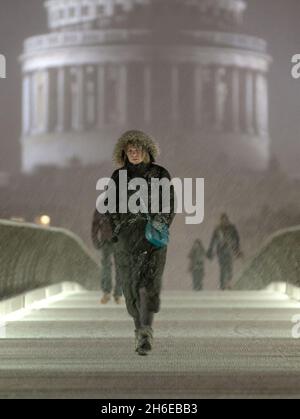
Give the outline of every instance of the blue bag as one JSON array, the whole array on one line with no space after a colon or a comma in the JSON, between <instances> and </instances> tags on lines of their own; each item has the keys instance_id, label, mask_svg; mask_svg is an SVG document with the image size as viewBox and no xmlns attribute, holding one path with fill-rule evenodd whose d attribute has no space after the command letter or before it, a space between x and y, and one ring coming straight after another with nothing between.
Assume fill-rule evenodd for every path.
<instances>
[{"instance_id":1,"label":"blue bag","mask_svg":"<svg viewBox=\"0 0 300 419\"><path fill-rule=\"evenodd\" d=\"M148 220L148 222L146 226L145 233L146 239L155 247L159 249L166 247L169 243L169 229L167 225L163 224L161 226L159 229L154 227L152 223L152 221Z\"/></svg>"},{"instance_id":2,"label":"blue bag","mask_svg":"<svg viewBox=\"0 0 300 419\"><path fill-rule=\"evenodd\" d=\"M147 223L145 230L145 236L148 242L158 249L161 249L169 245L169 229L168 225L161 223L156 223L152 221L150 216L149 215L145 204L141 196L140 198L142 207L143 207L147 217L148 222Z\"/></svg>"}]
</instances>

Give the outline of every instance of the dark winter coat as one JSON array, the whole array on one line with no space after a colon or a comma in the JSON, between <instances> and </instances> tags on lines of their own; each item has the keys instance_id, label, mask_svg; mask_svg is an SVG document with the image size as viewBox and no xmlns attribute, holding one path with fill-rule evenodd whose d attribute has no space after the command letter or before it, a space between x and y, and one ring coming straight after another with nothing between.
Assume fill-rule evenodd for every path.
<instances>
[{"instance_id":1,"label":"dark winter coat","mask_svg":"<svg viewBox=\"0 0 300 419\"><path fill-rule=\"evenodd\" d=\"M92 236L92 240L94 247L99 250L103 247L102 246L112 241L112 227L110 219L107 215L103 214L101 214L96 210L95 210L93 218L91 236Z\"/></svg>"},{"instance_id":2,"label":"dark winter coat","mask_svg":"<svg viewBox=\"0 0 300 419\"><path fill-rule=\"evenodd\" d=\"M110 214L111 221L115 236L117 237L116 250L116 255L122 276L122 285L128 311L132 317L138 318L139 314L139 289L146 288L148 297L148 310L154 312L158 312L160 307L160 295L162 284L162 278L166 262L167 248L159 249L153 247L146 239L145 234L145 230L147 222L147 215L140 213L136 214L128 213L124 214L118 213L119 203L118 198L116 204L117 210L117 214ZM145 179L150 184L152 178L164 179L163 178L171 179L170 175L166 169L154 163L158 153L158 148L153 139L141 132L136 131L132 131L123 135L117 144L114 154L114 160L120 168L113 173L112 178L115 182L117 186L117 198L119 194L119 170L127 170L128 183L135 178L139 177ZM150 163L142 163L136 166L128 162L126 155L126 149L129 144L141 147L150 154ZM153 214L149 213L151 220L167 224L170 227L174 217L174 191L171 187L171 211L168 213L162 213L162 207L158 213ZM148 186L149 196L149 211L151 208L151 188ZM128 201L132 194L136 193L136 191L128 191Z\"/></svg>"},{"instance_id":3,"label":"dark winter coat","mask_svg":"<svg viewBox=\"0 0 300 419\"><path fill-rule=\"evenodd\" d=\"M168 170L154 163L159 153L158 146L152 138L141 132L137 131L131 131L124 134L118 142L114 151L114 162L120 167L112 174L112 179L115 183L117 187L117 200L116 204L117 210L117 214L110 214L111 221L115 234L118 235L122 229L126 228L131 224L141 220L147 221L147 216L141 213L137 214L127 213L121 215L118 211L120 203L119 200L119 171L127 170L128 183L135 178L142 178L147 181L149 194L148 199L150 218L154 221L166 224L170 227L174 218L174 190L172 186L171 191L171 198L170 202L171 210L169 213L163 213L163 209L160 204L160 212L155 214L151 213L151 178L172 180ZM125 151L129 144L133 144L142 148L148 152L150 157L150 164L142 163L138 165L134 165L129 162L126 156ZM128 191L128 201L135 192L136 191ZM160 203L162 199L160 192Z\"/></svg>"},{"instance_id":4,"label":"dark winter coat","mask_svg":"<svg viewBox=\"0 0 300 419\"><path fill-rule=\"evenodd\" d=\"M218 256L220 263L224 261L231 260L240 253L240 239L239 234L236 227L232 224L229 224L225 226L220 226L215 229L208 252L208 256L211 260L213 258L216 252Z\"/></svg>"},{"instance_id":5,"label":"dark winter coat","mask_svg":"<svg viewBox=\"0 0 300 419\"><path fill-rule=\"evenodd\" d=\"M196 271L204 271L204 267L206 254L206 250L204 248L202 244L199 240L196 240L189 254L190 264L190 270L191 272Z\"/></svg>"}]
</instances>

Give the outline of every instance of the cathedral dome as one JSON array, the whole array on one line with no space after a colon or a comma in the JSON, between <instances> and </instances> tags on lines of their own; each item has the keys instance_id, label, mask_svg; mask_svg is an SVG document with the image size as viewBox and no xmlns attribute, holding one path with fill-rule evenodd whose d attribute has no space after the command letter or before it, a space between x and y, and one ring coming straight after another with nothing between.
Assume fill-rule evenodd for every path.
<instances>
[{"instance_id":1,"label":"cathedral dome","mask_svg":"<svg viewBox=\"0 0 300 419\"><path fill-rule=\"evenodd\" d=\"M244 0L47 0L46 7L48 11L48 20L50 29L55 30L67 30L71 28L83 28L87 29L104 28L112 28L131 25L136 26L144 25L157 27L157 23L161 23L161 26L166 26L166 17L167 19L167 26L179 27L188 25L200 28L207 27L220 27L224 29L232 29L234 27L239 27L243 20L243 15L246 8L246 4Z\"/></svg>"},{"instance_id":2,"label":"cathedral dome","mask_svg":"<svg viewBox=\"0 0 300 419\"><path fill-rule=\"evenodd\" d=\"M264 40L243 33L242 23L246 5L245 0L47 0L45 5L48 12L49 32L26 39L22 56L23 84L23 120L22 147L23 169L29 172L40 166L49 165L66 166L75 159L85 166L110 161L114 142L121 132L136 128L151 133L162 140L162 150L173 151L175 160L187 147L196 159L204 155L216 157L226 155L231 165L261 170L268 166L270 144L268 110L268 73L271 60Z\"/></svg>"}]
</instances>

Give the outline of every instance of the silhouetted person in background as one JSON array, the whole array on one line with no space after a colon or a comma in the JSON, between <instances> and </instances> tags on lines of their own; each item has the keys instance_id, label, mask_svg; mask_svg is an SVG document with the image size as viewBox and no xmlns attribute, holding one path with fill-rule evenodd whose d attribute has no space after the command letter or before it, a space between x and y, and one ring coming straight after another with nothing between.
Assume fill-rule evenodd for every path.
<instances>
[{"instance_id":1,"label":"silhouetted person in background","mask_svg":"<svg viewBox=\"0 0 300 419\"><path fill-rule=\"evenodd\" d=\"M203 283L205 272L205 264L206 252L201 240L197 239L194 244L189 254L190 263L189 270L192 274L193 278L193 287L194 291L203 291Z\"/></svg>"},{"instance_id":2,"label":"silhouetted person in background","mask_svg":"<svg viewBox=\"0 0 300 419\"><path fill-rule=\"evenodd\" d=\"M101 288L103 292L103 296L101 300L101 304L106 304L111 300L113 288L113 273L112 269L113 263L113 259L115 256L115 269L116 273L115 278L115 284L113 296L117 304L121 304L122 291L121 276L118 267L115 255L115 246L112 240L112 229L109 217L101 214L96 210L94 214L92 228L92 239L94 246L97 250L101 250L102 255L101 264Z\"/></svg>"},{"instance_id":3,"label":"silhouetted person in background","mask_svg":"<svg viewBox=\"0 0 300 419\"><path fill-rule=\"evenodd\" d=\"M234 258L242 257L242 253L240 249L240 238L236 227L231 223L227 214L222 214L219 226L215 229L207 255L207 256L211 261L217 253L220 267L220 290L227 290L231 289L231 282L233 278L233 270Z\"/></svg>"}]
</instances>

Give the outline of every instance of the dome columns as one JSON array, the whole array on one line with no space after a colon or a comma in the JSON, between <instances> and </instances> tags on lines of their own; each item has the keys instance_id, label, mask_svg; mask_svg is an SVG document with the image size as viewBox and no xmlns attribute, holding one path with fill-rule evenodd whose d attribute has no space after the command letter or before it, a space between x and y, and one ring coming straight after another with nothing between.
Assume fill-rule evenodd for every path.
<instances>
[{"instance_id":1,"label":"dome columns","mask_svg":"<svg viewBox=\"0 0 300 419\"><path fill-rule=\"evenodd\" d=\"M128 113L129 81L131 65L122 61L119 65L115 63L94 65L62 67L31 73L25 72L23 82L23 135L37 135L42 133L74 131L83 132L90 129L95 130L104 128L112 124L124 127L131 124ZM204 130L210 129L221 132L225 130L235 133L244 133L248 135L268 136L268 87L266 74L260 70L223 65L205 66L196 62L192 67L192 93L188 109L192 112L195 129ZM163 117L171 124L179 124L186 104L182 102L181 94L185 78L181 72L184 67L178 63L167 63L170 77L170 108ZM143 100L143 118L142 125L155 123L154 107L159 98L153 98L153 92L160 90L151 63L140 64L141 78L140 93ZM212 104L209 108L208 101Z\"/></svg>"}]
</instances>

